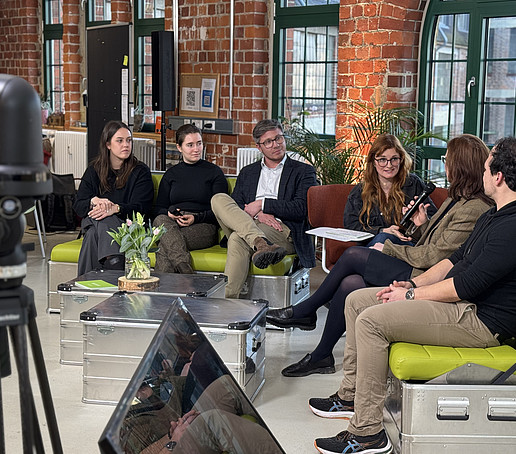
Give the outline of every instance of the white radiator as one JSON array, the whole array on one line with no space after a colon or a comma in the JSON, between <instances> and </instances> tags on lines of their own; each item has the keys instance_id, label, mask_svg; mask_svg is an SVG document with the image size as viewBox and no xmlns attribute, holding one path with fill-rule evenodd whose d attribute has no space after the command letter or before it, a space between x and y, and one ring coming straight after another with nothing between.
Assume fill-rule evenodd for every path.
<instances>
[{"instance_id":1,"label":"white radiator","mask_svg":"<svg viewBox=\"0 0 516 454\"><path fill-rule=\"evenodd\" d=\"M148 165L151 171L156 171L156 141L152 139L137 138L133 138L133 153L136 158Z\"/></svg>"},{"instance_id":2,"label":"white radiator","mask_svg":"<svg viewBox=\"0 0 516 454\"><path fill-rule=\"evenodd\" d=\"M256 148L237 148L237 165L236 174L238 175L241 169L247 165L251 164L262 158L262 153ZM287 153L290 158L303 162L307 162L303 157L296 153L289 151Z\"/></svg>"},{"instance_id":3,"label":"white radiator","mask_svg":"<svg viewBox=\"0 0 516 454\"><path fill-rule=\"evenodd\" d=\"M62 131L55 131L54 146L53 172L57 174L68 174L72 173L76 179L80 179L87 168L87 143L86 138L87 134L84 132Z\"/></svg>"},{"instance_id":4,"label":"white radiator","mask_svg":"<svg viewBox=\"0 0 516 454\"><path fill-rule=\"evenodd\" d=\"M238 175L241 169L246 166L255 162L262 157L261 152L256 148L237 148L237 165L236 174Z\"/></svg>"}]
</instances>

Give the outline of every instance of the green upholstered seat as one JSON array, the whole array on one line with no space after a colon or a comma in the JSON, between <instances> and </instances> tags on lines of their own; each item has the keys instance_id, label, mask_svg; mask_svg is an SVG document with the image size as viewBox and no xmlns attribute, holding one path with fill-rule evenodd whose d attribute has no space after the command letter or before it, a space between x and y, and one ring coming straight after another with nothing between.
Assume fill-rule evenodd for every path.
<instances>
[{"instance_id":1,"label":"green upholstered seat","mask_svg":"<svg viewBox=\"0 0 516 454\"><path fill-rule=\"evenodd\" d=\"M216 245L209 248L193 251L191 252L193 269L197 271L214 272L223 273L225 266L227 249ZM77 263L82 242L82 238L56 245L51 252L51 260L54 262L60 262ZM281 276L288 275L292 269L296 255L287 255L279 264L269 266L265 269L259 269L251 264L249 273L253 275L260 275ZM152 176L156 198L159 186L163 173L153 173ZM236 183L236 177L227 177L229 189L229 193L231 194ZM155 267L155 254L150 252L151 267ZM219 228L219 240L224 236L223 232Z\"/></svg>"},{"instance_id":2,"label":"green upholstered seat","mask_svg":"<svg viewBox=\"0 0 516 454\"><path fill-rule=\"evenodd\" d=\"M198 271L215 272L223 273L225 266L227 249L223 248L218 245L209 248L193 251L191 252L193 269ZM82 242L82 238L59 244L54 247L51 252L51 260L54 262L60 262L77 263ZM258 269L252 264L250 268L250 274L257 275L284 276L289 274L295 259L296 255L287 255L279 264L269 266L265 269ZM155 267L155 254L150 252L151 267Z\"/></svg>"},{"instance_id":3,"label":"green upholstered seat","mask_svg":"<svg viewBox=\"0 0 516 454\"><path fill-rule=\"evenodd\" d=\"M397 342L390 345L389 360L390 368L394 376L401 380L428 381L467 363L473 363L499 370L504 371L516 363L516 350L508 345L486 348L461 348L434 346Z\"/></svg>"}]
</instances>

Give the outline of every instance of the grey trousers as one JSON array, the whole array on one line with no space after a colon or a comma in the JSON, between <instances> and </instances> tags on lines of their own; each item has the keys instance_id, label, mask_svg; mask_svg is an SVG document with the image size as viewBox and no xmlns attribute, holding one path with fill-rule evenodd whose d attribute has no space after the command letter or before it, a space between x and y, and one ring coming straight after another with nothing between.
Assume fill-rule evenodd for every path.
<instances>
[{"instance_id":1,"label":"grey trousers","mask_svg":"<svg viewBox=\"0 0 516 454\"><path fill-rule=\"evenodd\" d=\"M345 308L346 326L346 341L343 368L344 376L338 393L341 399L354 400L355 414L350 421L348 429L351 433L363 436L376 434L382 430L383 410L386 392L386 385L388 370L389 344L397 341L442 346L487 348L500 345L497 340L476 314L476 305L465 301L446 303L424 300L406 300L381 304L375 297L380 288L367 288L352 292L346 300Z\"/></svg>"},{"instance_id":2,"label":"grey trousers","mask_svg":"<svg viewBox=\"0 0 516 454\"><path fill-rule=\"evenodd\" d=\"M180 263L186 263L190 264L191 258L189 251L211 247L217 243L217 228L214 224L204 223L195 224L185 227L180 227L177 222L165 215L158 215L152 225L157 226L164 224L167 231L161 238L159 244L159 249L156 254L156 263L155 267L156 271L163 272L172 273L176 271L176 266Z\"/></svg>"},{"instance_id":3,"label":"grey trousers","mask_svg":"<svg viewBox=\"0 0 516 454\"><path fill-rule=\"evenodd\" d=\"M122 224L122 220L114 214L99 221L94 220L89 217L83 218L81 225L84 237L80 252L78 263L78 276L87 272L102 267L100 261L108 256L120 254L120 250L119 246L116 242L112 242L112 238L106 233L112 229L116 229Z\"/></svg>"},{"instance_id":4,"label":"grey trousers","mask_svg":"<svg viewBox=\"0 0 516 454\"><path fill-rule=\"evenodd\" d=\"M250 260L253 253L254 241L259 237L266 237L269 241L285 248L288 255L296 252L290 236L290 229L281 222L283 230L281 232L267 225L254 220L244 211L235 202L228 194L218 193L212 197L211 203L213 211L228 240L228 249L225 270L228 280L225 291L226 298L238 298L248 275Z\"/></svg>"}]
</instances>

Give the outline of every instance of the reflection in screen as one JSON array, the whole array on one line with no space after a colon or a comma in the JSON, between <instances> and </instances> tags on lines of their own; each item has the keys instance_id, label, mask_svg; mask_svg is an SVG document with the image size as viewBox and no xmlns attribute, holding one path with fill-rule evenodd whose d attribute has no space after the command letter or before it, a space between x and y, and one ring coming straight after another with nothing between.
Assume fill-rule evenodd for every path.
<instances>
[{"instance_id":1,"label":"reflection in screen","mask_svg":"<svg viewBox=\"0 0 516 454\"><path fill-rule=\"evenodd\" d=\"M178 298L169 311L124 394L99 442L102 453L152 454L179 453L282 453L283 451L254 408Z\"/></svg>"}]
</instances>

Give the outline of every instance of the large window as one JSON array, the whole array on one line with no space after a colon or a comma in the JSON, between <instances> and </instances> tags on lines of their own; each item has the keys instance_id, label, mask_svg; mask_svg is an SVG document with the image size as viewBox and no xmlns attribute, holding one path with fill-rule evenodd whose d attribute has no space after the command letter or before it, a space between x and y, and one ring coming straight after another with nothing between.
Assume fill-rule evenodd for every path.
<instances>
[{"instance_id":1,"label":"large window","mask_svg":"<svg viewBox=\"0 0 516 454\"><path fill-rule=\"evenodd\" d=\"M490 146L500 137L516 134L516 18L515 11L516 1L482 0L443 1L434 0L429 6L423 30L421 65L420 108L426 115L429 129L440 134L447 140L464 133L476 134ZM433 171L443 171L439 158L445 152L446 142L433 139L426 144L426 168Z\"/></svg>"},{"instance_id":2,"label":"large window","mask_svg":"<svg viewBox=\"0 0 516 454\"><path fill-rule=\"evenodd\" d=\"M97 25L100 23L109 23L111 20L111 0L88 0L88 12L87 19L88 25Z\"/></svg>"},{"instance_id":3,"label":"large window","mask_svg":"<svg viewBox=\"0 0 516 454\"><path fill-rule=\"evenodd\" d=\"M44 0L44 26L43 30L44 42L44 83L45 101L49 103L50 109L54 112L64 112L64 86L63 63L63 42L62 38L63 32L62 0Z\"/></svg>"},{"instance_id":4,"label":"large window","mask_svg":"<svg viewBox=\"0 0 516 454\"><path fill-rule=\"evenodd\" d=\"M273 84L273 116L283 116L290 119L300 117L305 126L322 135L335 135L337 72L338 25L338 0L277 0L275 22Z\"/></svg>"},{"instance_id":5,"label":"large window","mask_svg":"<svg viewBox=\"0 0 516 454\"><path fill-rule=\"evenodd\" d=\"M143 122L154 123L156 116L162 114L152 110L152 63L151 40L151 31L157 31L164 30L165 0L135 0L135 25L134 29L135 39L135 72L137 92L135 98L137 112L143 115Z\"/></svg>"}]
</instances>

